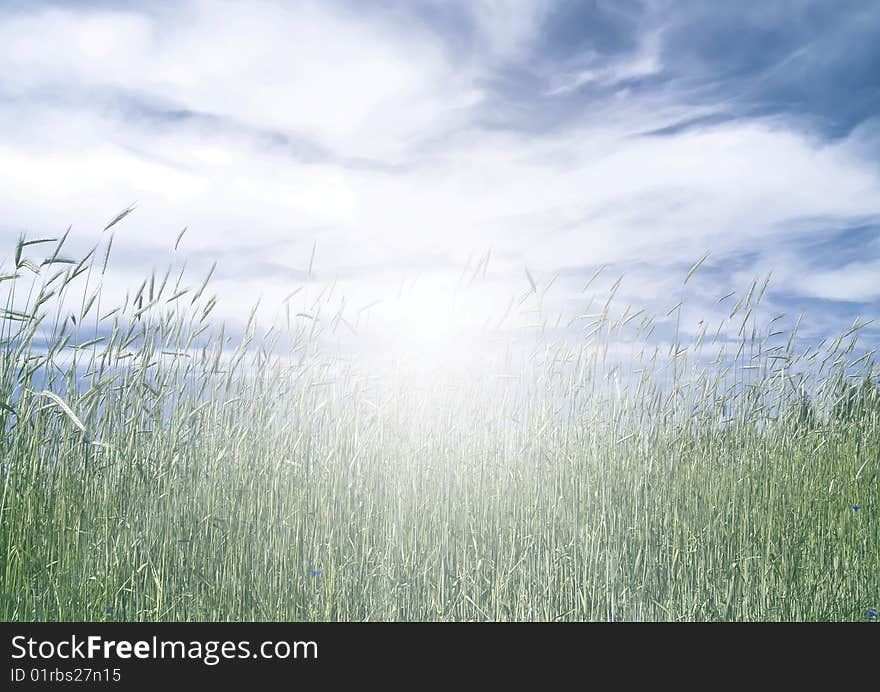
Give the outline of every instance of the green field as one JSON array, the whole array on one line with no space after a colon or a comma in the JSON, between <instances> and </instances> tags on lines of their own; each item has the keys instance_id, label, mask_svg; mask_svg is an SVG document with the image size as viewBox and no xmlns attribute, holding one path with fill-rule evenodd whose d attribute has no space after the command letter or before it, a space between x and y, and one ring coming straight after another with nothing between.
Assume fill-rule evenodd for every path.
<instances>
[{"instance_id":1,"label":"green field","mask_svg":"<svg viewBox=\"0 0 880 692\"><path fill-rule=\"evenodd\" d=\"M17 620L865 620L880 604L880 408L874 359L858 342L860 329L813 344L756 317L763 287L758 281L722 304L738 344L708 332L658 345L651 341L651 318L602 298L562 336L529 332L535 341L468 378L438 371L418 380L405 372L376 378L353 359L331 357L323 343L341 319L330 313L293 314L271 330L243 316L244 329L225 330L215 318L209 280L157 273L112 304L100 289L108 258L102 246L80 261L65 258L62 241L20 242L4 262L0 410L4 431L0 461L0 619Z\"/></svg>"}]
</instances>

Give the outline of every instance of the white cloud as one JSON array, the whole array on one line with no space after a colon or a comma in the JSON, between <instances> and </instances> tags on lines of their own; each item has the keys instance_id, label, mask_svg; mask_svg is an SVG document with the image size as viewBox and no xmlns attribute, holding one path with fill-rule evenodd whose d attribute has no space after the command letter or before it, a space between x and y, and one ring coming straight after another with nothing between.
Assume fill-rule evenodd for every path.
<instances>
[{"instance_id":1,"label":"white cloud","mask_svg":"<svg viewBox=\"0 0 880 692\"><path fill-rule=\"evenodd\" d=\"M823 270L800 274L797 278L796 285L800 292L807 296L844 301L859 301L866 302L880 299L880 260L852 262L833 270Z\"/></svg>"},{"instance_id":2,"label":"white cloud","mask_svg":"<svg viewBox=\"0 0 880 692\"><path fill-rule=\"evenodd\" d=\"M458 121L481 96L465 66L448 64L436 39L420 31L392 35L385 26L365 17L339 14L324 3L219 2L190 2L187 11L175 16L51 9L6 20L0 24L0 70L9 77L6 86L23 96L37 89L40 93L109 88L128 90L166 106L227 117L256 127L297 133L315 140L344 156L398 159L427 134L433 135Z\"/></svg>"},{"instance_id":3,"label":"white cloud","mask_svg":"<svg viewBox=\"0 0 880 692\"><path fill-rule=\"evenodd\" d=\"M493 248L490 278L524 288L523 263L544 282L559 268L641 260L651 267L625 285L620 296L630 301L675 303L669 289L682 278L665 274L711 250L715 258L757 252L772 262L790 220L868 217L880 213L880 171L861 156L860 132L841 142L823 143L778 122L740 122L663 137L635 136L693 112L673 91L646 99L627 96L597 106L575 123L548 134L480 127L481 78L499 61L528 50L539 24L540 6L485 3L473 7L489 48L469 56L453 56L436 36L319 4L195 3L182 15L47 10L0 19L0 62L7 99L0 103L0 203L10 246L19 229L43 233L75 224L74 237L96 240L109 217L136 199L140 205L119 232L119 249L161 259L183 225L190 228L183 247L204 259L220 255L228 268L224 300L233 314L260 294L283 295L289 288L254 275L260 262L302 269L316 239L318 275L331 281L338 274L358 300L395 284L402 267L441 267ZM826 298L875 297L868 284L874 264L851 266L843 282L831 272L808 280L783 267L777 275L783 287ZM611 82L660 70L658 40L646 35L641 52L619 63L593 67L598 79ZM128 100L213 115L233 125L220 127L197 119L165 120L139 112ZM309 141L327 155L301 158L265 140L264 132L280 132ZM560 300L581 278L559 281ZM249 276L247 287L229 276ZM802 222L799 233L811 233L809 221Z\"/></svg>"},{"instance_id":4,"label":"white cloud","mask_svg":"<svg viewBox=\"0 0 880 692\"><path fill-rule=\"evenodd\" d=\"M647 77L661 73L663 68L661 57L662 33L659 29L645 34L638 48L630 55L611 61L594 52L579 56L575 63L579 66L557 75L551 75L549 81L551 85L545 93L549 96L556 96L568 94L588 85L607 87L613 86L629 80Z\"/></svg>"}]
</instances>

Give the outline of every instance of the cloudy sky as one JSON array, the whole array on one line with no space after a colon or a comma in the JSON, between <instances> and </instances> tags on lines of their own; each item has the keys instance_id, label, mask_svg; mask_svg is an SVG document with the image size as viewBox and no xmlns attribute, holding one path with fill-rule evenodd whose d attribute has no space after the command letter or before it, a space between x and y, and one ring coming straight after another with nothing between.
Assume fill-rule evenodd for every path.
<instances>
[{"instance_id":1,"label":"cloudy sky","mask_svg":"<svg viewBox=\"0 0 880 692\"><path fill-rule=\"evenodd\" d=\"M305 283L340 282L356 308L402 280L441 281L491 253L485 280L514 291L529 289L526 266L540 289L558 273L552 292L559 304L576 307L583 284L602 263L609 281L626 272L619 295L635 305L675 304L686 269L706 252L710 254L691 286L696 314L772 270L767 310L808 314L814 333L848 326L858 314L873 318L880 309L880 6L875 2L606 0L582 1L451 0L180 2L3 0L0 8L0 237L7 260L18 234L54 235L73 225L72 240L83 248L99 240L106 221L135 201L138 209L117 228L114 263L120 283L185 256L195 272L219 260L216 286L230 315L261 295L274 299ZM175 257L173 243L184 225L188 230Z\"/></svg>"}]
</instances>

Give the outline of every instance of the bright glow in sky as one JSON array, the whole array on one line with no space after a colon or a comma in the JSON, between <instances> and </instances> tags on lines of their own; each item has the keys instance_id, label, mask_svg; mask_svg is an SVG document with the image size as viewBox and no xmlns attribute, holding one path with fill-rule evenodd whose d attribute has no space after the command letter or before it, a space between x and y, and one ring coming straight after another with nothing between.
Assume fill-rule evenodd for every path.
<instances>
[{"instance_id":1,"label":"bright glow in sky","mask_svg":"<svg viewBox=\"0 0 880 692\"><path fill-rule=\"evenodd\" d=\"M500 326L508 305L504 304L504 291L481 283L467 283L447 273L439 273L432 276L420 276L411 281L401 281L395 293L386 286L383 292L388 298L367 307L363 312L359 324L368 343L366 353L372 370L380 372L395 367L405 367L416 375L435 376L440 372L467 374L490 366L500 368L498 347L505 343ZM505 326L512 327L512 321L506 321Z\"/></svg>"},{"instance_id":2,"label":"bright glow in sky","mask_svg":"<svg viewBox=\"0 0 880 692\"><path fill-rule=\"evenodd\" d=\"M848 326L856 314L872 314L880 301L880 10L874 2L749 2L730 4L657 0L585 3L502 0L272 2L176 1L4 2L0 15L0 237L9 254L19 233L54 235L73 225L73 241L89 247L116 212L137 200L139 209L118 227L111 284L122 291L140 276L175 259L171 249L182 226L189 227L177 257L186 256L194 277L218 259L219 315L242 320L259 296L270 307L300 284L313 296L332 284L346 297L346 320L377 300L373 322L438 361L481 320L458 307L451 315L442 300L472 258L492 254L484 273L488 293L471 312L505 310L507 298L531 289L523 271L528 266L539 290L558 274L544 307L579 310L582 286L600 264L609 265L595 287L606 287L625 271L618 298L625 304L670 306L688 266L707 251L712 254L694 280L686 331L716 310L717 299L773 269L767 312L809 312L814 333ZM316 243L313 273L307 270Z\"/></svg>"}]
</instances>

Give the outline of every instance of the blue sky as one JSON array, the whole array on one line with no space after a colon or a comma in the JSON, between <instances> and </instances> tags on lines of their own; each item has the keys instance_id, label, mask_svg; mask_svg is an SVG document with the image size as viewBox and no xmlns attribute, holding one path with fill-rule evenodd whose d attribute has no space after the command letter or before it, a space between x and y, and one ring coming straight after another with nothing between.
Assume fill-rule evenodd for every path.
<instances>
[{"instance_id":1,"label":"blue sky","mask_svg":"<svg viewBox=\"0 0 880 692\"><path fill-rule=\"evenodd\" d=\"M10 250L19 234L55 234L73 224L73 236L83 247L98 240L106 221L135 200L139 206L117 231L115 284L122 291L133 276L175 260L170 250L181 227L189 227L180 251L196 269L220 259L217 285L227 313L234 316L257 297L279 298L307 279L306 268L316 242L314 283L337 282L356 308L406 278L456 276L469 258L492 252L487 276L501 291L526 289L525 265L541 286L558 273L551 300L577 310L583 284L599 264L609 265L600 282L627 272L619 296L636 306L673 305L687 268L707 251L711 254L691 286L685 328L719 311L717 298L773 271L766 309L774 314L807 311L813 335L847 327L858 314L873 318L880 307L880 9L876 2L591 2L441 1L193 2L2 2L0 14L0 240Z\"/></svg>"}]
</instances>

